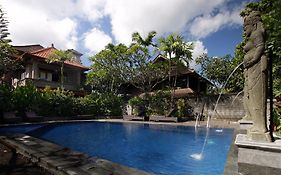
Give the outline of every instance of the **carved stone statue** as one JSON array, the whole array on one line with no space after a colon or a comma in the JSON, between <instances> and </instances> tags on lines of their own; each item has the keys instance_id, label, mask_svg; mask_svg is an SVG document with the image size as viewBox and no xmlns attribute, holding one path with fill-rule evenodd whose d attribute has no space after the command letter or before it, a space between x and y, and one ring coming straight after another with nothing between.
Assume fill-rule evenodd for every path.
<instances>
[{"instance_id":1,"label":"carved stone statue","mask_svg":"<svg viewBox=\"0 0 281 175\"><path fill-rule=\"evenodd\" d=\"M244 18L244 30L246 37L246 43L244 47L245 56L244 57L244 73L245 79L244 94L244 98L245 118L249 119L249 118L253 121L253 125L248 131L248 135L252 140L261 141L272 141L268 131L266 123L266 115L267 93L267 83L268 71L267 67L268 62L268 58L265 53L265 31L262 24L261 19L260 12L256 11L250 11Z\"/></svg>"}]
</instances>

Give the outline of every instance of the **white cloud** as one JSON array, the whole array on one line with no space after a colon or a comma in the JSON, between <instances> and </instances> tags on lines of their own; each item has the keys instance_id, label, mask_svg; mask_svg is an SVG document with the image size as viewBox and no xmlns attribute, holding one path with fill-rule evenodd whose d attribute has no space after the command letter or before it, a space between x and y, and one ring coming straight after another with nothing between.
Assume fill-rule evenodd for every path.
<instances>
[{"instance_id":1,"label":"white cloud","mask_svg":"<svg viewBox=\"0 0 281 175\"><path fill-rule=\"evenodd\" d=\"M192 55L193 60L194 60L198 57L203 54L207 54L208 52L207 48L204 47L206 46L204 46L202 41L198 40L193 42L194 46L193 52Z\"/></svg>"},{"instance_id":2,"label":"white cloud","mask_svg":"<svg viewBox=\"0 0 281 175\"><path fill-rule=\"evenodd\" d=\"M91 31L84 34L84 46L92 52L96 53L103 49L107 44L112 42L112 39L102 31L96 28L93 28Z\"/></svg>"},{"instance_id":3,"label":"white cloud","mask_svg":"<svg viewBox=\"0 0 281 175\"><path fill-rule=\"evenodd\" d=\"M78 14L82 17L86 17L87 19L88 20L92 22L96 22L97 20L103 18L105 14L104 12L104 8L106 1L104 0L80 0L77 2L77 6L79 10L79 12L82 12Z\"/></svg>"},{"instance_id":4,"label":"white cloud","mask_svg":"<svg viewBox=\"0 0 281 175\"><path fill-rule=\"evenodd\" d=\"M213 1L205 0L164 0L166 1L160 0L117 0L108 0L105 7L105 13L111 17L112 33L117 41L127 44L131 41L131 34L136 31L140 32L141 34L145 34L152 30L156 30L160 35L169 32L181 32L187 24L195 17L202 14L209 13L216 7L218 7L223 4L226 0L211 0Z\"/></svg>"},{"instance_id":5,"label":"white cloud","mask_svg":"<svg viewBox=\"0 0 281 175\"><path fill-rule=\"evenodd\" d=\"M158 32L158 36L172 32L176 32L180 33L185 32L191 34L196 38L203 38L225 26L229 26L242 23L242 19L239 16L240 7L230 11L226 9L226 4L231 0L164 0L69 0L23 0L0 0L2 5L7 13L8 18L10 22L9 27L10 36L14 44L41 44L48 47L52 42L59 48L63 49L68 48L76 48L80 40L84 40L82 45L94 52L98 52L106 43L113 41L106 33L101 31L105 26L103 19L111 19L106 23L106 27L111 27L105 31L109 31L116 41L128 44L131 42L131 33L138 31L143 37L150 31L154 30Z\"/></svg>"},{"instance_id":6,"label":"white cloud","mask_svg":"<svg viewBox=\"0 0 281 175\"><path fill-rule=\"evenodd\" d=\"M7 17L9 21L9 32L11 33L10 37L12 40L14 45L33 44L41 44L45 46L50 46L53 42L57 48L61 49L72 48L76 48L77 40L77 31L76 33L77 22L74 20L64 15L63 16L64 10L63 10L57 14L56 19L53 13L60 8L52 6L55 6L49 2L49 6L46 3L45 10L42 5L40 6L38 5L38 1L34 1L30 0L25 4L20 1L2 0L3 7L7 13ZM48 1L42 1L43 5ZM49 11L47 11L48 7L51 7Z\"/></svg>"},{"instance_id":7,"label":"white cloud","mask_svg":"<svg viewBox=\"0 0 281 175\"><path fill-rule=\"evenodd\" d=\"M200 70L200 66L195 63L195 59L201 55L203 54L207 54L208 52L207 47L206 49L202 41L198 40L193 42L194 46L194 48L192 54L192 59L193 59L190 63L190 67L196 70L196 71Z\"/></svg>"},{"instance_id":8,"label":"white cloud","mask_svg":"<svg viewBox=\"0 0 281 175\"><path fill-rule=\"evenodd\" d=\"M190 33L197 38L203 38L221 29L222 27L236 25L242 25L243 22L242 19L239 14L240 14L241 9L239 8L238 10L238 8L231 12L227 11L223 11L215 15L211 14L206 14L202 16L197 17L192 23L190 29Z\"/></svg>"}]
</instances>

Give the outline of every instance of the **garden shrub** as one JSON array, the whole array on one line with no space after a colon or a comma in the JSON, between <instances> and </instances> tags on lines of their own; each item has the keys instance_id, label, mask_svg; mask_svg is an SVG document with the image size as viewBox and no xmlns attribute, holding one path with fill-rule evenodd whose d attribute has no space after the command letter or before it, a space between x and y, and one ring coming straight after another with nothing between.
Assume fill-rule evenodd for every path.
<instances>
[{"instance_id":1,"label":"garden shrub","mask_svg":"<svg viewBox=\"0 0 281 175\"><path fill-rule=\"evenodd\" d=\"M42 115L47 116L57 116L66 117L73 116L76 114L75 107L76 103L75 102L74 95L72 92L60 89L60 88L53 90L52 90L48 87L41 92L41 95L40 108L38 112Z\"/></svg>"},{"instance_id":2,"label":"garden shrub","mask_svg":"<svg viewBox=\"0 0 281 175\"><path fill-rule=\"evenodd\" d=\"M103 94L93 93L84 97L75 97L73 93L69 91L58 89L53 90L49 87L39 91L36 87L31 84L26 85L28 86L17 87L16 89L11 89L9 86L3 85L0 86L0 98L1 102L0 106L1 114L5 111L12 111L10 110L18 111L20 115L24 115L24 111L34 111L40 115L48 117L55 116L66 117L75 116L81 114L86 114L96 116L118 116L122 115L123 102L122 98L110 93Z\"/></svg>"},{"instance_id":3,"label":"garden shrub","mask_svg":"<svg viewBox=\"0 0 281 175\"><path fill-rule=\"evenodd\" d=\"M100 96L102 103L101 105L103 110L104 110L104 115L107 116L121 116L122 114L123 105L124 105L122 98L115 95L111 93L106 93L108 94L103 94Z\"/></svg>"},{"instance_id":4,"label":"garden shrub","mask_svg":"<svg viewBox=\"0 0 281 175\"><path fill-rule=\"evenodd\" d=\"M132 106L134 115L150 116L151 115L166 115L170 112L171 108L171 97L169 92L162 91L158 91L152 94L147 94L140 96L136 96L132 98L128 101L130 106ZM177 98L179 99L174 99L175 107L175 111L174 111L170 114L175 117L188 117L192 116L192 111L193 113L192 107L188 104L188 100L184 98Z\"/></svg>"},{"instance_id":5,"label":"garden shrub","mask_svg":"<svg viewBox=\"0 0 281 175\"><path fill-rule=\"evenodd\" d=\"M179 117L191 117L193 112L193 110L191 106L189 105L187 99L183 98L179 98L181 99L177 99L176 105L177 103L177 109L176 116Z\"/></svg>"},{"instance_id":6,"label":"garden shrub","mask_svg":"<svg viewBox=\"0 0 281 175\"><path fill-rule=\"evenodd\" d=\"M15 109L14 108L13 105L11 101L12 95L12 88L5 84L1 84L0 87L0 110L1 114L0 115L4 112L10 111Z\"/></svg>"},{"instance_id":7,"label":"garden shrub","mask_svg":"<svg viewBox=\"0 0 281 175\"><path fill-rule=\"evenodd\" d=\"M92 115L97 116L101 114L99 106L97 101L97 97L94 95L88 95L84 97L80 97L76 98L75 103L76 101L76 105L75 105L77 113L80 114Z\"/></svg>"},{"instance_id":8,"label":"garden shrub","mask_svg":"<svg viewBox=\"0 0 281 175\"><path fill-rule=\"evenodd\" d=\"M88 114L96 116L118 116L122 115L122 110L123 102L121 98L113 94L108 93L104 94L92 93L92 94L82 97L76 98L76 105L75 105L79 114Z\"/></svg>"},{"instance_id":9,"label":"garden shrub","mask_svg":"<svg viewBox=\"0 0 281 175\"><path fill-rule=\"evenodd\" d=\"M23 115L25 111L31 111L29 110L36 111L37 111L39 106L38 105L41 97L40 94L36 88L32 84L28 84L25 86L18 87L12 91L11 102L13 105L14 106L14 110L17 110L21 116L22 115Z\"/></svg>"},{"instance_id":10,"label":"garden shrub","mask_svg":"<svg viewBox=\"0 0 281 175\"><path fill-rule=\"evenodd\" d=\"M161 91L157 91L157 92L152 95L151 96L150 100L151 99L149 107L152 115L166 115L168 112L170 108L170 93L168 92Z\"/></svg>"},{"instance_id":11,"label":"garden shrub","mask_svg":"<svg viewBox=\"0 0 281 175\"><path fill-rule=\"evenodd\" d=\"M147 109L146 108L147 104L146 106L145 101L142 97L136 96L132 98L128 101L129 105L131 105L133 109L133 115L135 115L139 116L147 112L146 111Z\"/></svg>"}]
</instances>

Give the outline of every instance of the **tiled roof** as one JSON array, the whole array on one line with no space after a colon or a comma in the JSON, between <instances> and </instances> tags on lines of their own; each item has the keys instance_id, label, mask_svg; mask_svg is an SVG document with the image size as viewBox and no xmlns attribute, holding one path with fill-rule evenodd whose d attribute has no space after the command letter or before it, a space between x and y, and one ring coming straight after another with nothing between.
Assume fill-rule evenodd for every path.
<instances>
[{"instance_id":1,"label":"tiled roof","mask_svg":"<svg viewBox=\"0 0 281 175\"><path fill-rule=\"evenodd\" d=\"M54 48L55 47L47 47L49 48L45 48L32 52L31 51L31 55L32 55L39 58L43 59L47 59L52 52L58 49ZM82 65L81 63L74 60L70 60L72 61L65 61L64 63L67 65L73 66L79 68L87 70L88 68Z\"/></svg>"},{"instance_id":2,"label":"tiled roof","mask_svg":"<svg viewBox=\"0 0 281 175\"><path fill-rule=\"evenodd\" d=\"M181 89L177 89L173 92L172 90L172 93L173 95L178 98L188 96L186 95L191 94L195 92L190 88L183 88Z\"/></svg>"},{"instance_id":3,"label":"tiled roof","mask_svg":"<svg viewBox=\"0 0 281 175\"><path fill-rule=\"evenodd\" d=\"M32 55L43 58L47 59L50 54L54 51L56 50L58 50L53 47L47 47L49 48L44 48L30 53L32 54Z\"/></svg>"},{"instance_id":4,"label":"tiled roof","mask_svg":"<svg viewBox=\"0 0 281 175\"><path fill-rule=\"evenodd\" d=\"M179 89L171 90L171 95L172 93L174 97L178 98L187 96L188 94L192 94L195 92L190 88L183 88ZM153 95L156 93L154 92L150 92L147 94ZM143 97L144 97L145 93L143 93L138 96Z\"/></svg>"},{"instance_id":5,"label":"tiled roof","mask_svg":"<svg viewBox=\"0 0 281 175\"><path fill-rule=\"evenodd\" d=\"M57 49L52 45L52 47L45 48L42 46L38 44L34 44L36 45L29 45L17 46L13 46L14 48L20 52L20 54L27 54L39 59L43 59L44 60L48 58L51 53ZM87 70L88 68L84 66L79 62L74 60L70 60L72 61L65 61L65 64L68 65L82 69ZM80 56L83 55L77 51L76 51L72 49L69 50Z\"/></svg>"},{"instance_id":6,"label":"tiled roof","mask_svg":"<svg viewBox=\"0 0 281 175\"><path fill-rule=\"evenodd\" d=\"M33 52L37 50L43 49L44 47L38 44L34 44L36 45L29 45L17 46L13 46L15 49L20 51L27 52Z\"/></svg>"}]
</instances>

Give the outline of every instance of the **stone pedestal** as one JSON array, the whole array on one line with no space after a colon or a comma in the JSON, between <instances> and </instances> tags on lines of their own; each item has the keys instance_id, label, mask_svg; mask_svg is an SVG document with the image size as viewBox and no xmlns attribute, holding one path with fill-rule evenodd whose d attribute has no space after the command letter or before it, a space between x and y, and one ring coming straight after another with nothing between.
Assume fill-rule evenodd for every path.
<instances>
[{"instance_id":1,"label":"stone pedestal","mask_svg":"<svg viewBox=\"0 0 281 175\"><path fill-rule=\"evenodd\" d=\"M238 134L235 141L236 146L238 146L238 169L239 175L280 175L281 173L281 141L269 142L260 142L249 140L248 136L243 134Z\"/></svg>"}]
</instances>

